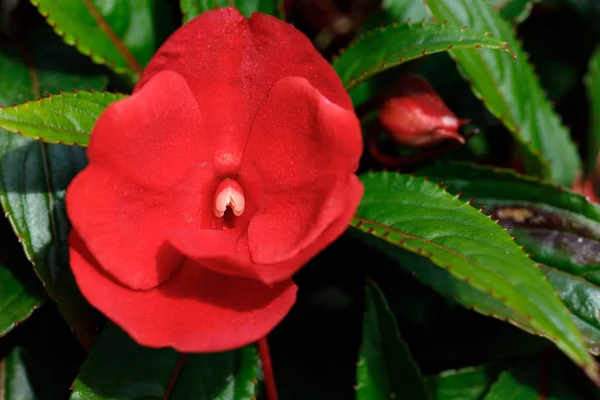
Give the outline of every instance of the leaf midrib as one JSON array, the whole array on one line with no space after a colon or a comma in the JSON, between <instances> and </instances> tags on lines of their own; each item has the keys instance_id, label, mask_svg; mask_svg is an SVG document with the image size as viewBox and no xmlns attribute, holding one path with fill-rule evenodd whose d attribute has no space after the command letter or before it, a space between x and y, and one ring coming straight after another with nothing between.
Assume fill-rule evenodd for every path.
<instances>
[{"instance_id":1,"label":"leaf midrib","mask_svg":"<svg viewBox=\"0 0 600 400\"><path fill-rule=\"evenodd\" d=\"M425 243L437 248L443 252L449 253L462 259L469 263L480 267L484 270L495 276L511 286L512 283L496 272L488 268L484 265L474 260L471 260L463 254L458 253L451 249L442 246L432 242L430 242L425 239L410 235L389 226L361 217L355 216L354 219L360 221L365 224L373 225L392 232L404 237L410 239ZM539 309L536 303L529 301L528 296L520 296L519 291L517 295L523 299L541 314L543 318L549 326L554 326L552 322L547 319L543 310ZM525 315L511 307L512 311L517 313L525 319L529 319L527 315ZM397 245L410 251L410 249L406 248L400 241ZM558 332L561 336L565 334L559 330ZM356 229L360 230L358 226L351 225ZM557 301L561 301L560 300L557 296Z\"/></svg>"},{"instance_id":2,"label":"leaf midrib","mask_svg":"<svg viewBox=\"0 0 600 400\"><path fill-rule=\"evenodd\" d=\"M137 75L141 75L143 72L143 68L139 62L116 34L111 27L105 20L101 13L96 8L90 0L82 0L82 2L98 25L99 29L103 31L129 66Z\"/></svg>"}]
</instances>

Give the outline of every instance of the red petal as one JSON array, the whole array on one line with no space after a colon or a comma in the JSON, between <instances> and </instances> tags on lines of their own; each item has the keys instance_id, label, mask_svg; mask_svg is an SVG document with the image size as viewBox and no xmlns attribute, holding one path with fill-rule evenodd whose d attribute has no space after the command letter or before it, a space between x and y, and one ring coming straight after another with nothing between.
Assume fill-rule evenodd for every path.
<instances>
[{"instance_id":1,"label":"red petal","mask_svg":"<svg viewBox=\"0 0 600 400\"><path fill-rule=\"evenodd\" d=\"M290 185L303 185L321 180L325 176L333 174L338 175L355 173L362 151L362 138L359 122L354 113L337 106L329 101L304 79L296 77L286 77L275 83L255 118L251 135L246 146L242 169L256 169L261 178L266 192L284 192L290 190Z\"/></svg>"},{"instance_id":2,"label":"red petal","mask_svg":"<svg viewBox=\"0 0 600 400\"><path fill-rule=\"evenodd\" d=\"M262 212L258 213L250 222L248 229L249 249L253 261L257 264L270 264L285 261L293 258L303 249L319 238L332 222L345 212L348 205L348 175L342 178L337 176L323 177L303 187L296 188L269 196Z\"/></svg>"},{"instance_id":3,"label":"red petal","mask_svg":"<svg viewBox=\"0 0 600 400\"><path fill-rule=\"evenodd\" d=\"M210 143L202 128L202 120L194 99L182 78L173 73L166 72L158 75L141 91L127 99L111 105L101 117L94 128L88 153L90 165L75 178L67 190L67 208L70 220L85 240L86 244L105 270L121 283L135 289L146 289L155 287L170 276L183 258L166 242L168 230L211 225L217 220L212 211L212 196L217 183L210 163L203 161Z\"/></svg>"},{"instance_id":4,"label":"red petal","mask_svg":"<svg viewBox=\"0 0 600 400\"><path fill-rule=\"evenodd\" d=\"M288 280L294 273L317 254L339 237L348 227L349 222L356 210L363 194L363 186L355 175L351 175L342 196L345 203L336 219L331 219L322 232L315 237L311 237L312 241L301 243L307 247L298 248L298 252L293 258L280 262L261 264L254 263L250 254L247 235L238 231L190 230L173 232L170 236L171 242L179 250L202 266L218 272L236 276L251 277L257 277L267 284ZM279 230L275 232L265 232L265 245L270 246L270 240L277 240L273 236L283 231ZM334 201L341 201L341 197L335 197ZM207 245L198 245L202 243Z\"/></svg>"},{"instance_id":5,"label":"red petal","mask_svg":"<svg viewBox=\"0 0 600 400\"><path fill-rule=\"evenodd\" d=\"M237 170L241 160L254 117L272 85L281 78L288 76L303 76L329 100L348 110L352 110L352 104L338 77L327 61L320 55L306 36L292 26L273 17L256 12L249 21L233 8L222 8L206 12L177 30L159 50L146 68L136 90L145 85L151 77L163 70L176 71L184 77L197 99L199 106L206 118L206 130L219 139L215 155L215 165L219 174L225 176Z\"/></svg>"},{"instance_id":6,"label":"red petal","mask_svg":"<svg viewBox=\"0 0 600 400\"><path fill-rule=\"evenodd\" d=\"M211 352L224 351L240 347L256 341L270 332L284 317L295 302L297 288L290 279L270 288L257 281L218 274L185 262L172 278L159 287L146 291L135 291L119 285L102 273L98 265L76 233L72 232L70 238L71 254L71 265L78 284L86 298L97 308L144 346L155 347L172 347L182 352Z\"/></svg>"}]
</instances>

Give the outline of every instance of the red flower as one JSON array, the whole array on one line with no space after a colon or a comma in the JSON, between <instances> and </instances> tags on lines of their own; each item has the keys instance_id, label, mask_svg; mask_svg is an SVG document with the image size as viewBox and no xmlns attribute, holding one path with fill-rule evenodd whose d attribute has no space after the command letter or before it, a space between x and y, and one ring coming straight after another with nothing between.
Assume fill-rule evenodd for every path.
<instances>
[{"instance_id":1,"label":"red flower","mask_svg":"<svg viewBox=\"0 0 600 400\"><path fill-rule=\"evenodd\" d=\"M382 106L379 113L379 120L382 125L396 142L412 147L419 147L432 145L447 139L452 139L464 144L465 140L457 131L459 127L468 121L460 120L449 109L424 77L414 74L403 74L395 83L391 97Z\"/></svg>"},{"instance_id":2,"label":"red flower","mask_svg":"<svg viewBox=\"0 0 600 400\"><path fill-rule=\"evenodd\" d=\"M71 265L81 290L90 302L142 344L153 347L170 346L182 351L203 352L232 349L262 338L285 316L295 301L296 287L290 278L299 268L343 233L358 205L364 188L354 174L362 151L360 128L349 98L336 74L301 32L275 18L257 13L249 20L230 8L205 13L176 31L154 56L130 98L112 104L95 124L88 151L89 165L74 180L67 191L67 209L74 228L70 237Z\"/></svg>"}]
</instances>

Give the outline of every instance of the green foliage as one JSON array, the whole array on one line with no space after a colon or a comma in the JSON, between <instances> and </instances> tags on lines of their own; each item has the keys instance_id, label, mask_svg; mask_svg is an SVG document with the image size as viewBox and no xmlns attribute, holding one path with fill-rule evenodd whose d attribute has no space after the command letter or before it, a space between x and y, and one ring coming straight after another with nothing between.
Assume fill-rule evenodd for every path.
<instances>
[{"instance_id":1,"label":"green foliage","mask_svg":"<svg viewBox=\"0 0 600 400\"><path fill-rule=\"evenodd\" d=\"M582 338L553 289L536 266L501 227L469 205L442 190L436 185L421 178L414 178L404 175L386 172L363 174L362 181L365 186L365 195L351 225L394 246L389 252L403 254L399 249L423 256L462 283L477 290L471 292L475 301L472 305L484 312L497 312L501 304L519 317L516 323L553 340L566 354L579 364L585 364L587 373L596 380L596 365L583 345ZM447 291L453 291L447 279L445 284L438 284ZM488 297L492 302L491 307L487 301ZM476 298L473 293L481 293Z\"/></svg>"},{"instance_id":2,"label":"green foliage","mask_svg":"<svg viewBox=\"0 0 600 400\"><path fill-rule=\"evenodd\" d=\"M600 316L594 311L600 306L597 302L600 285L600 207L580 195L549 183L517 174L510 170L493 169L464 163L453 163L421 169L418 174L427 176L432 180L443 183L451 193L461 193L462 198L471 198L474 206L485 207L485 212L502 218L502 223L509 227L517 242L525 247L541 265L542 271L557 290L564 303L571 311L573 319L585 338L590 351L596 354L600 351Z\"/></svg>"},{"instance_id":3,"label":"green foliage","mask_svg":"<svg viewBox=\"0 0 600 400\"><path fill-rule=\"evenodd\" d=\"M0 108L0 127L12 132L16 132L26 137L49 143L58 143L72 145L87 146L93 125L104 110L109 104L125 97L124 95L98 92L78 92L74 93L66 93L12 107Z\"/></svg>"},{"instance_id":4,"label":"green foliage","mask_svg":"<svg viewBox=\"0 0 600 400\"><path fill-rule=\"evenodd\" d=\"M409 23L405 24L396 24L379 28L356 39L349 47L345 49L333 63L333 66L341 78L347 90L351 89L376 74L411 60L428 55L453 49L477 48L506 49L508 45L501 40L491 37L484 31L474 31L462 28L430 23Z\"/></svg>"},{"instance_id":5,"label":"green foliage","mask_svg":"<svg viewBox=\"0 0 600 400\"><path fill-rule=\"evenodd\" d=\"M516 24L522 23L530 14L535 3L539 2L541 0L492 0L491 3L495 10L499 10L501 16L506 20Z\"/></svg>"},{"instance_id":6,"label":"green foliage","mask_svg":"<svg viewBox=\"0 0 600 400\"><path fill-rule=\"evenodd\" d=\"M68 235L71 229L65 208L65 192L74 176L87 165L85 149L96 121L108 105L127 96L150 59L175 26L218 7L235 7L247 17L258 11L286 19L310 38L330 61L352 99L362 123L376 115L398 74L410 71L425 75L455 115L471 121L461 132L476 126L482 133L459 151L448 151L445 142L432 149L403 149L388 139L391 150L421 156L420 165L401 165L404 174L379 170L382 166L368 155L368 139L359 169L365 192L348 233L325 249L292 278L300 289L293 309L268 335L280 399L374 400L395 399L468 400L530 399L567 400L600 399L600 380L594 355L600 355L600 206L569 189L581 173L578 150L548 99L553 100L585 156L585 177L597 177L597 156L600 149L600 31L595 23L600 9L592 0L383 0L371 11L367 2L260 0L32 0L18 4L0 1L0 201L6 220L0 222L0 400L152 400L251 400L268 398L255 344L221 353L182 354L170 348L145 348L93 309L80 294L69 266ZM251 57L224 56L223 72L246 70L272 38L256 45ZM227 90L215 90L215 110L223 104L243 114L245 103L227 103L228 90L243 90L243 80L232 79ZM261 202L260 189L252 188L250 214L272 206ZM560 32L550 38L532 28L545 23ZM427 119L408 105L413 117ZM577 84L586 68L585 87ZM213 140L228 146L217 133ZM206 120L214 116L200 109ZM296 51L292 42L285 51Z\"/></svg>"},{"instance_id":7,"label":"green foliage","mask_svg":"<svg viewBox=\"0 0 600 400\"><path fill-rule=\"evenodd\" d=\"M27 256L52 299L57 302L62 314L84 344L90 345L95 331L95 315L81 296L76 286L68 264L68 246L67 239L70 227L65 211L64 200L65 189L72 178L87 162L83 149L37 142L6 131L0 130L0 203L22 245ZM38 40L30 48L21 48L22 54L4 46L0 51L0 69L11 71L11 79L0 79L0 104L7 105L39 97L41 93L54 92L58 89L68 90L86 88L103 89L107 79L91 67L86 75L77 75L69 71L71 65L87 66L86 59L67 47L63 57L52 59L45 58L47 53L58 44L63 46L57 38L51 36L46 40Z\"/></svg>"},{"instance_id":8,"label":"green foliage","mask_svg":"<svg viewBox=\"0 0 600 400\"><path fill-rule=\"evenodd\" d=\"M118 1L96 0L30 0L58 35L68 44L74 46L82 53L90 57L94 62L106 65L117 73L138 76L142 73L144 67L170 31L168 20L164 16L166 12L165 5L162 1L146 0Z\"/></svg>"},{"instance_id":9,"label":"green foliage","mask_svg":"<svg viewBox=\"0 0 600 400\"><path fill-rule=\"evenodd\" d=\"M588 172L594 171L597 165L597 159L600 152L600 47L593 54L589 62L588 72L585 79L590 105L590 112L591 124L586 153L586 161L585 165Z\"/></svg>"},{"instance_id":10,"label":"green foliage","mask_svg":"<svg viewBox=\"0 0 600 400\"><path fill-rule=\"evenodd\" d=\"M22 322L27 318L43 303L44 299L43 293L41 289L31 277L21 271L25 271L26 265L12 265L3 261L0 265L0 337L4 336L18 324Z\"/></svg>"},{"instance_id":11,"label":"green foliage","mask_svg":"<svg viewBox=\"0 0 600 400\"><path fill-rule=\"evenodd\" d=\"M226 399L231 400L244 400L256 397L256 384L258 377L258 355L255 347L247 347L229 352L209 354L179 354L171 349L152 349L140 346L115 326L110 326L103 331L73 385L71 400L133 399L142 398L181 400L193 398L200 400Z\"/></svg>"},{"instance_id":12,"label":"green foliage","mask_svg":"<svg viewBox=\"0 0 600 400\"><path fill-rule=\"evenodd\" d=\"M202 13L209 10L224 7L235 7L244 15L249 19L254 12L259 12L274 15L283 16L283 0L180 0L180 6L183 16L183 23L188 22Z\"/></svg>"},{"instance_id":13,"label":"green foliage","mask_svg":"<svg viewBox=\"0 0 600 400\"><path fill-rule=\"evenodd\" d=\"M507 370L502 372L495 383L491 386L483 400L503 400L509 398L524 400L550 399L555 400L564 399L583 400L575 388L571 387L564 379L564 369L556 355L546 351L535 357L530 357L526 360L512 366Z\"/></svg>"},{"instance_id":14,"label":"green foliage","mask_svg":"<svg viewBox=\"0 0 600 400\"><path fill-rule=\"evenodd\" d=\"M373 400L395 398L403 395L415 400L430 399L419 371L410 354L408 347L401 339L395 319L383 295L377 285L369 280L366 287L365 300L365 314L363 324L363 336L357 369L356 400Z\"/></svg>"},{"instance_id":15,"label":"green foliage","mask_svg":"<svg viewBox=\"0 0 600 400\"><path fill-rule=\"evenodd\" d=\"M512 27L493 11L492 7L484 1L459 0L448 2L441 0L430 0L428 6L435 17L456 26L467 26L474 30L490 31L497 37L508 41L516 56L517 60L502 52L466 50L452 51L451 55L455 58L462 72L471 83L474 93L483 100L487 109L498 118L512 133L529 174L549 179L567 187L571 186L580 170L580 161L575 147L570 138L570 134L562 125L558 117L553 111L538 82L523 50L513 32Z\"/></svg>"},{"instance_id":16,"label":"green foliage","mask_svg":"<svg viewBox=\"0 0 600 400\"><path fill-rule=\"evenodd\" d=\"M458 370L445 371L436 376L427 377L426 382L431 398L437 400L477 400L481 399L495 379L498 367L491 365L485 365L476 367L470 367Z\"/></svg>"}]
</instances>

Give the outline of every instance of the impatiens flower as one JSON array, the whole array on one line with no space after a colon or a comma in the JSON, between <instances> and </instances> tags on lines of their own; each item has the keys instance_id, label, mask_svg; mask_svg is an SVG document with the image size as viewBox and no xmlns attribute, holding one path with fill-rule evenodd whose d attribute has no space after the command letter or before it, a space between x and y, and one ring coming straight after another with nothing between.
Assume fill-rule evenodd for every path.
<instances>
[{"instance_id":1,"label":"impatiens flower","mask_svg":"<svg viewBox=\"0 0 600 400\"><path fill-rule=\"evenodd\" d=\"M395 82L391 96L383 104L379 113L379 121L394 141L409 147L422 147L436 144L444 140L451 139L464 143L465 139L457 132L460 126L464 125L467 121L458 119L453 112L449 110L442 100L424 77L414 74L404 74Z\"/></svg>"},{"instance_id":2,"label":"impatiens flower","mask_svg":"<svg viewBox=\"0 0 600 400\"><path fill-rule=\"evenodd\" d=\"M262 338L285 316L295 301L296 288L290 276L344 232L357 207L364 190L355 173L362 150L360 127L349 98L335 72L300 31L273 17L256 13L248 20L230 7L204 13L175 32L151 60L132 96L109 106L94 126L88 151L89 165L74 179L67 192L67 209L74 228L70 236L72 270L86 299L143 345L154 347L170 346L182 351L205 352L232 349Z\"/></svg>"}]
</instances>

